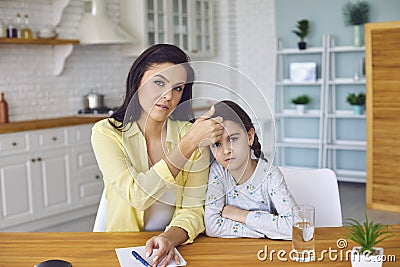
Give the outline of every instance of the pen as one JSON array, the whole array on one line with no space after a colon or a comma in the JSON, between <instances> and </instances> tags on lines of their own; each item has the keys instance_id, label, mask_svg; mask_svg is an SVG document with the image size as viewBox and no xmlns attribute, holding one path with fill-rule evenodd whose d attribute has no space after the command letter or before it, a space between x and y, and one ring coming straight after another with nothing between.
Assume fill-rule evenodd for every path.
<instances>
[{"instance_id":1,"label":"pen","mask_svg":"<svg viewBox=\"0 0 400 267\"><path fill-rule=\"evenodd\" d=\"M142 257L135 251L132 251L132 255L136 258L136 260L140 261L143 265L147 267L151 267L151 265Z\"/></svg>"}]
</instances>

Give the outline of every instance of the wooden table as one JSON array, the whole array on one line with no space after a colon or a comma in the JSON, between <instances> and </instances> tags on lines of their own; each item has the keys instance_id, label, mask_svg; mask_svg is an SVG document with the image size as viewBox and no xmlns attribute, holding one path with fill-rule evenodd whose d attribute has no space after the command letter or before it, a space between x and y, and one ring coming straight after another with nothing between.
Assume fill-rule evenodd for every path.
<instances>
[{"instance_id":1,"label":"wooden table","mask_svg":"<svg viewBox=\"0 0 400 267\"><path fill-rule=\"evenodd\" d=\"M73 267L82 267L86 266L95 267L106 267L120 266L114 248L119 248L144 245L146 240L154 234L150 232L132 233L95 233L89 232L81 233L59 232L45 233L41 232L25 233L19 233L1 232L0 237L0 267L31 267L39 262L49 259L63 259L72 263ZM351 266L350 262L346 261L345 254L347 250L354 246L353 242L349 242L346 248L338 250L337 240L343 237L346 232L345 228L316 228L316 250L317 260L321 255L321 251L330 249L339 251L331 255L339 258L335 261L330 259L327 252L324 259L309 263L300 263L290 260L287 253L281 257L289 259L285 262L278 259L276 252L272 259L268 256L266 260L262 261L258 259L257 255L260 250L264 250L267 245L269 255L272 249L276 251L282 250L291 251L291 241L280 241L265 239L231 239L211 238L204 236L198 237L193 244L179 247L178 249L187 261L189 266L286 266ZM382 266L400 266L400 225L393 225L392 229L396 232L396 236L382 242L381 246L385 248L384 255L393 255L397 262L385 262ZM344 252L340 261L340 251ZM261 252L260 257L266 256Z\"/></svg>"}]
</instances>

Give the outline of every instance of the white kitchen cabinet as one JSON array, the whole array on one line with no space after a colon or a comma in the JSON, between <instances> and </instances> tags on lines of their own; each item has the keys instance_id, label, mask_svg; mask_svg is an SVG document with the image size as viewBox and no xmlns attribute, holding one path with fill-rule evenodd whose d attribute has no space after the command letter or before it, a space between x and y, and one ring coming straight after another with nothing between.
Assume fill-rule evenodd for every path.
<instances>
[{"instance_id":1,"label":"white kitchen cabinet","mask_svg":"<svg viewBox=\"0 0 400 267\"><path fill-rule=\"evenodd\" d=\"M73 166L76 172L74 176L73 185L75 205L79 207L81 206L96 205L99 203L99 196L101 196L103 189L103 182L102 175L98 166L91 144L90 139L92 124L89 124L81 126L77 126L74 132L76 144L74 147L74 158Z\"/></svg>"},{"instance_id":2,"label":"white kitchen cabinet","mask_svg":"<svg viewBox=\"0 0 400 267\"><path fill-rule=\"evenodd\" d=\"M20 154L16 153L19 149L6 149L8 151L1 154L0 176L2 221L2 228L11 225L21 223L28 219L30 220L50 215L59 213L72 208L72 203L70 185L70 178L69 153L66 149L67 143L66 129L55 129L33 131L2 136L1 140L1 144L11 144L11 148L16 148L20 143L22 148L25 140L27 145Z\"/></svg>"},{"instance_id":3,"label":"white kitchen cabinet","mask_svg":"<svg viewBox=\"0 0 400 267\"><path fill-rule=\"evenodd\" d=\"M124 0L120 0L121 20L122 27L128 31L136 40L135 45L128 45L121 48L124 54L132 56L137 56L151 45L159 43L170 43L178 46L188 53L192 58L197 59L210 57L214 54L213 37L213 0L142 0L136 1Z\"/></svg>"},{"instance_id":4,"label":"white kitchen cabinet","mask_svg":"<svg viewBox=\"0 0 400 267\"><path fill-rule=\"evenodd\" d=\"M34 197L37 197L41 194L38 192L33 192L33 183L31 159L30 155L25 154L14 156L3 156L4 152L0 158L0 218L0 228L33 220L35 217L36 208L33 202Z\"/></svg>"},{"instance_id":5,"label":"white kitchen cabinet","mask_svg":"<svg viewBox=\"0 0 400 267\"><path fill-rule=\"evenodd\" d=\"M39 206L37 208L37 214L39 217L51 215L67 211L67 210L72 209L70 165L70 154L61 148L60 150L56 150L36 152L32 160L36 158L36 162L32 163L35 167L34 172L32 176L34 180L34 184L37 185L33 193L40 198Z\"/></svg>"},{"instance_id":6,"label":"white kitchen cabinet","mask_svg":"<svg viewBox=\"0 0 400 267\"><path fill-rule=\"evenodd\" d=\"M27 231L41 229L65 221L95 213L98 205L103 187L103 182L90 144L91 124L86 125L54 128L41 130L29 131L0 135L0 229L23 230Z\"/></svg>"}]
</instances>

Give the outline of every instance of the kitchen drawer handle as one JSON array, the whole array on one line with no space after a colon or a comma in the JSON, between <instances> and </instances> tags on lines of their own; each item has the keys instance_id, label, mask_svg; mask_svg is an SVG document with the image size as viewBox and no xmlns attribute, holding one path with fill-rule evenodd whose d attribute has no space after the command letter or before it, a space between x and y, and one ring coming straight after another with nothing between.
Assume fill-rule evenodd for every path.
<instances>
[{"instance_id":1,"label":"kitchen drawer handle","mask_svg":"<svg viewBox=\"0 0 400 267\"><path fill-rule=\"evenodd\" d=\"M37 157L37 161L39 161L39 162L43 160L39 157L38 159Z\"/></svg>"},{"instance_id":2,"label":"kitchen drawer handle","mask_svg":"<svg viewBox=\"0 0 400 267\"><path fill-rule=\"evenodd\" d=\"M32 160L31 158L31 162L35 162L37 160L33 158Z\"/></svg>"},{"instance_id":3,"label":"kitchen drawer handle","mask_svg":"<svg viewBox=\"0 0 400 267\"><path fill-rule=\"evenodd\" d=\"M95 176L96 179L100 179L100 176L98 175Z\"/></svg>"},{"instance_id":4,"label":"kitchen drawer handle","mask_svg":"<svg viewBox=\"0 0 400 267\"><path fill-rule=\"evenodd\" d=\"M13 147L17 146L17 142L12 142L12 146L15 146Z\"/></svg>"},{"instance_id":5,"label":"kitchen drawer handle","mask_svg":"<svg viewBox=\"0 0 400 267\"><path fill-rule=\"evenodd\" d=\"M57 137L53 136L55 137L52 137L53 142L54 141L57 141Z\"/></svg>"}]
</instances>

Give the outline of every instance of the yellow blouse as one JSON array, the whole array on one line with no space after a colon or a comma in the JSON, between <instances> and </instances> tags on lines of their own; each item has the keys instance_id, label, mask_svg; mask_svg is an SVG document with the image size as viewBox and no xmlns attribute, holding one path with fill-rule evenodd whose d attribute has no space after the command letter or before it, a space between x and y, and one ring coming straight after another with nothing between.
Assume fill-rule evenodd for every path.
<instances>
[{"instance_id":1,"label":"yellow blouse","mask_svg":"<svg viewBox=\"0 0 400 267\"><path fill-rule=\"evenodd\" d=\"M99 167L103 175L108 205L106 231L144 231L144 211L149 207L170 188L174 190L176 197L176 208L172 219L166 230L172 226L177 226L187 231L189 238L185 243L191 243L197 235L204 231L204 204L209 168L209 153L207 148L197 149L192 155L178 175L174 178L164 160L159 161L151 167L149 167L146 141L136 122L132 123L131 127L126 131L121 132L117 130L109 123L107 118L95 123L92 132L91 141ZM187 132L191 126L190 122L175 121L168 118L167 123L166 149L168 149L167 153L177 145L179 141Z\"/></svg>"}]
</instances>

